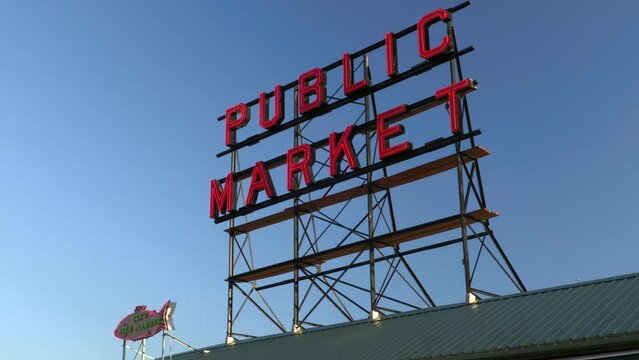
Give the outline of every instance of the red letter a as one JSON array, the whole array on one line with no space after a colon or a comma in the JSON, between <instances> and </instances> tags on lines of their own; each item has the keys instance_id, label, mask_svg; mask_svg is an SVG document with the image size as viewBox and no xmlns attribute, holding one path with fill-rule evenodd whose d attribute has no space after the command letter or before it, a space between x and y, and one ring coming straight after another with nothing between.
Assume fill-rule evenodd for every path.
<instances>
[{"instance_id":1,"label":"red letter a","mask_svg":"<svg viewBox=\"0 0 639 360\"><path fill-rule=\"evenodd\" d=\"M267 170L266 170L262 161L257 161L253 169L250 186L248 192L246 201L246 205L254 205L256 202L258 193L260 190L264 190L268 198L271 198L275 196L274 188L272 182L270 175Z\"/></svg>"}]
</instances>

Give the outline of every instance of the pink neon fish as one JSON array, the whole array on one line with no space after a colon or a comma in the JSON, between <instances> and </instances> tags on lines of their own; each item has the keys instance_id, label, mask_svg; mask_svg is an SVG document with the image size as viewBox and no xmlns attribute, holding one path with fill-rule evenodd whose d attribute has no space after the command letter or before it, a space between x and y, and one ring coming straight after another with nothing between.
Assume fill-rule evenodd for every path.
<instances>
[{"instance_id":1,"label":"pink neon fish","mask_svg":"<svg viewBox=\"0 0 639 360\"><path fill-rule=\"evenodd\" d=\"M128 315L121 320L114 331L114 335L118 338L125 340L135 341L148 338L163 330L174 330L172 318L176 304L169 301L167 301L159 311L151 310L146 310L146 305L140 305L135 307L134 312Z\"/></svg>"}]
</instances>

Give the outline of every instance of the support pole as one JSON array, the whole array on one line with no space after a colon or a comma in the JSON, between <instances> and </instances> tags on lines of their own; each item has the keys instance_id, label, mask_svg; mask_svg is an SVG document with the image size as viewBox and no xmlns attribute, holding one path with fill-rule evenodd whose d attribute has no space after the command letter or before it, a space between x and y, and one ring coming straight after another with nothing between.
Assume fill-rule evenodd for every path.
<instances>
[{"instance_id":1,"label":"support pole","mask_svg":"<svg viewBox=\"0 0 639 360\"><path fill-rule=\"evenodd\" d=\"M165 354L165 342L166 334L164 330L162 332L162 336L161 353L161 359L164 360Z\"/></svg>"},{"instance_id":2,"label":"support pole","mask_svg":"<svg viewBox=\"0 0 639 360\"><path fill-rule=\"evenodd\" d=\"M297 261L299 257L299 247L300 243L299 238L299 229L300 221L298 205L299 207L299 198L297 195L293 200L294 214L293 243L293 257L295 261L294 269L293 304L293 332L298 334L302 330L299 318L300 309L299 306L299 264ZM294 147L298 146L300 141L300 126L298 123L294 128L294 136L293 143ZM297 118L299 116L298 111L298 88L297 85L294 89L294 117ZM296 190L299 186L301 173L294 176L294 183Z\"/></svg>"},{"instance_id":3,"label":"support pole","mask_svg":"<svg viewBox=\"0 0 639 360\"><path fill-rule=\"evenodd\" d=\"M231 218L229 221L229 229L230 227L229 236L228 276L227 313L227 326L225 344L230 345L234 343L233 332L233 291L234 282L232 279L234 272L234 265L235 230L234 232L235 219ZM237 151L233 151L231 154L231 172L235 172Z\"/></svg>"},{"instance_id":4,"label":"support pole","mask_svg":"<svg viewBox=\"0 0 639 360\"><path fill-rule=\"evenodd\" d=\"M170 338L179 344L191 350L199 353L204 357L209 355L210 354L210 350L206 349L202 350L203 349L198 349L190 345L174 336L170 334L167 333L162 335Z\"/></svg>"},{"instance_id":5,"label":"support pole","mask_svg":"<svg viewBox=\"0 0 639 360\"><path fill-rule=\"evenodd\" d=\"M123 340L122 351L122 360L125 360L126 358L126 340Z\"/></svg>"},{"instance_id":6,"label":"support pole","mask_svg":"<svg viewBox=\"0 0 639 360\"><path fill-rule=\"evenodd\" d=\"M457 172L458 184L459 202L460 212L461 230L463 254L462 262L464 267L466 303L474 302L474 296L471 291L471 281L469 257L469 252L467 232L467 223L465 215L466 213L466 205L464 199L464 186L462 166L463 168L463 162L460 151L460 144L459 142L455 144L457 159Z\"/></svg>"},{"instance_id":7,"label":"support pole","mask_svg":"<svg viewBox=\"0 0 639 360\"><path fill-rule=\"evenodd\" d=\"M474 296L471 291L471 281L469 255L468 247L467 224L465 216L466 212L466 207L464 183L464 173L463 171L464 163L461 152L461 140L457 140L455 144L457 163L458 194L459 198L459 208L461 227L462 249L463 253L462 262L464 268L465 286L465 300L467 304L475 301ZM457 78L456 63L454 59L449 60L450 72L450 77L451 85L457 83ZM453 27L452 20L447 25L447 31L450 38L454 39ZM461 132L463 133L463 121L460 121ZM460 101L454 101L459 107ZM453 109L448 109L449 113L453 111Z\"/></svg>"},{"instance_id":8,"label":"support pole","mask_svg":"<svg viewBox=\"0 0 639 360\"><path fill-rule=\"evenodd\" d=\"M376 319L380 316L376 308L376 289L375 266L375 245L372 240L374 236L374 225L373 202L372 179L372 172L368 172L366 175L367 191L367 209L368 231L368 239L371 240L369 244L369 270L370 292L370 319ZM369 166L373 163L373 156L371 142L372 137L370 129L366 129L366 165ZM370 106L371 106L370 95L364 97L364 104L365 122L368 123L371 121ZM364 78L368 77L368 57L365 53L363 57L364 65Z\"/></svg>"}]
</instances>

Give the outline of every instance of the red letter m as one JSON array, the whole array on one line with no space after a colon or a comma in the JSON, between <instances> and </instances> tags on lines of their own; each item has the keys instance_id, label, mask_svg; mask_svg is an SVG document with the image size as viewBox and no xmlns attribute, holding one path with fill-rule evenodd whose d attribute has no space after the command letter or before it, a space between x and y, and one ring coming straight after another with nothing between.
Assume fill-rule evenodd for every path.
<instances>
[{"instance_id":1,"label":"red letter m","mask_svg":"<svg viewBox=\"0 0 639 360\"><path fill-rule=\"evenodd\" d=\"M233 178L233 173L229 173L225 180L223 189L220 189L219 183L215 179L211 181L210 200L210 218L218 217L220 212L225 213L233 211L236 209L235 194L235 184Z\"/></svg>"}]
</instances>

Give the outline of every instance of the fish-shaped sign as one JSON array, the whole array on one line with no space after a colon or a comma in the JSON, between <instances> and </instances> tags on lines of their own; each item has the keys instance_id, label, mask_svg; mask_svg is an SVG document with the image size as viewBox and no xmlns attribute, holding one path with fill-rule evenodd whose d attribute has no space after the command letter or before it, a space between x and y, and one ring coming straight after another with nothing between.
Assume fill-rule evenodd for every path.
<instances>
[{"instance_id":1,"label":"fish-shaped sign","mask_svg":"<svg viewBox=\"0 0 639 360\"><path fill-rule=\"evenodd\" d=\"M134 312L128 315L121 320L114 331L114 335L119 339L135 341L151 337L163 330L174 330L172 318L176 304L168 300L159 311L151 310L147 310L145 305L140 305L135 307Z\"/></svg>"}]
</instances>

